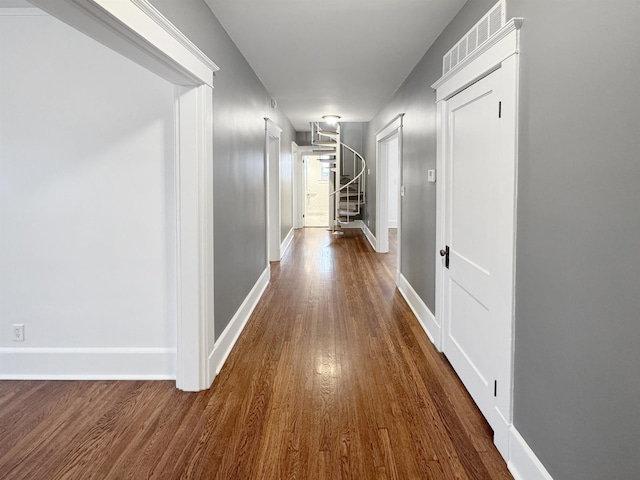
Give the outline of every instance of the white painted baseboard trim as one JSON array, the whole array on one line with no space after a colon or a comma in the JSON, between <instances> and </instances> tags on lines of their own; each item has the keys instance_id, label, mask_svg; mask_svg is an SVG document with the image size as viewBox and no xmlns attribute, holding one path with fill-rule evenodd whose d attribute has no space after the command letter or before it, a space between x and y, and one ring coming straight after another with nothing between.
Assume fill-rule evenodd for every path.
<instances>
[{"instance_id":1,"label":"white painted baseboard trim","mask_svg":"<svg viewBox=\"0 0 640 480\"><path fill-rule=\"evenodd\" d=\"M227 326L215 343L213 350L208 358L208 377L211 383L215 377L220 371L233 347L269 283L270 277L270 268L268 265L252 289Z\"/></svg>"},{"instance_id":2,"label":"white painted baseboard trim","mask_svg":"<svg viewBox=\"0 0 640 480\"><path fill-rule=\"evenodd\" d=\"M362 228L364 234L367 239L373 248L375 251L377 242L375 237L366 224L363 223Z\"/></svg>"},{"instance_id":3,"label":"white painted baseboard trim","mask_svg":"<svg viewBox=\"0 0 640 480\"><path fill-rule=\"evenodd\" d=\"M512 424L509 430L509 444L510 458L508 462L508 467L516 480L553 480L552 477L520 434Z\"/></svg>"},{"instance_id":4,"label":"white painted baseboard trim","mask_svg":"<svg viewBox=\"0 0 640 480\"><path fill-rule=\"evenodd\" d=\"M0 348L0 379L35 380L154 380L167 379L176 380L176 348L26 348Z\"/></svg>"},{"instance_id":5,"label":"white painted baseboard trim","mask_svg":"<svg viewBox=\"0 0 640 480\"><path fill-rule=\"evenodd\" d=\"M388 223L388 228L392 229L393 228L398 228L398 221L396 220L389 220Z\"/></svg>"},{"instance_id":6,"label":"white painted baseboard trim","mask_svg":"<svg viewBox=\"0 0 640 480\"><path fill-rule=\"evenodd\" d=\"M434 315L426 305L402 273L398 273L397 284L398 288L412 310L431 341L436 347L438 351L442 351L441 340L441 328L438 324Z\"/></svg>"},{"instance_id":7,"label":"white painted baseboard trim","mask_svg":"<svg viewBox=\"0 0 640 480\"><path fill-rule=\"evenodd\" d=\"M282 258L283 257L290 246L293 240L294 236L294 230L292 227L282 242L280 248L280 258Z\"/></svg>"},{"instance_id":8,"label":"white painted baseboard trim","mask_svg":"<svg viewBox=\"0 0 640 480\"><path fill-rule=\"evenodd\" d=\"M363 224L362 220L353 220L353 221L346 223L341 223L341 228L346 229L362 229L363 225Z\"/></svg>"}]
</instances>

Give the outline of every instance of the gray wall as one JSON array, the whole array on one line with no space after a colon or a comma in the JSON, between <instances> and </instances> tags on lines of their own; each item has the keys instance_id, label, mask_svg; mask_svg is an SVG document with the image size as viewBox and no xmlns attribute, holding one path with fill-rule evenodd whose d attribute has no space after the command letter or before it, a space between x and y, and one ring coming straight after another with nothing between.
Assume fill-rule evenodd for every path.
<instances>
[{"instance_id":1,"label":"gray wall","mask_svg":"<svg viewBox=\"0 0 640 480\"><path fill-rule=\"evenodd\" d=\"M640 6L639 0L598 1L510 0L509 14L526 18L522 32L521 148L519 163L515 377L515 425L556 479L637 479L640 466L640 283L640 99L637 90L640 77L640 40L637 34Z\"/></svg>"},{"instance_id":2,"label":"gray wall","mask_svg":"<svg viewBox=\"0 0 640 480\"><path fill-rule=\"evenodd\" d=\"M403 183L406 188L402 206L402 260L401 271L431 310L435 312L435 254L436 250L435 217L436 188L434 183L427 183L427 170L436 168L436 139L435 92L429 87L442 75L442 56L495 4L495 0L471 0L465 5L422 59L392 98L371 121L366 132L365 154L371 173L367 179L367 201L365 221L372 232L376 235L375 154L375 135L400 113L405 113L403 133Z\"/></svg>"},{"instance_id":3,"label":"gray wall","mask_svg":"<svg viewBox=\"0 0 640 480\"><path fill-rule=\"evenodd\" d=\"M291 165L291 141L295 139L295 132L289 121L279 110L271 108L269 94L203 0L152 0L153 5L157 8L221 68L214 80L214 190L215 212L215 324L216 336L222 332L266 266L265 246L264 175L263 163L265 130L264 117L268 117L282 128L281 158L286 165ZM286 182L282 195L282 230L288 232L294 222L289 212L292 204L291 182Z\"/></svg>"},{"instance_id":4,"label":"gray wall","mask_svg":"<svg viewBox=\"0 0 640 480\"><path fill-rule=\"evenodd\" d=\"M340 124L341 140L342 142L364 156L364 149L363 145L364 139L364 134L367 124L360 122L344 122ZM342 159L343 165L343 172L351 178L355 176L354 170L353 153L347 150L344 150ZM356 169L359 167L356 164Z\"/></svg>"},{"instance_id":5,"label":"gray wall","mask_svg":"<svg viewBox=\"0 0 640 480\"><path fill-rule=\"evenodd\" d=\"M640 198L640 96L636 94L640 68L640 45L636 23L640 16L640 4L637 0L604 1L509 0L508 17L523 16L521 68L521 126L519 168L515 362L515 425L554 478L561 480L636 479L640 468L640 349L636 344L640 336ZM433 93L429 85L441 75L441 56L494 4L494 0L469 0L387 105L372 120L367 137L367 157L374 160L376 132L398 113L405 112L404 160L404 182L407 187L403 219L403 272L431 310L434 306L435 186L426 182L426 169L435 167L435 117ZM375 226L375 201L368 204L369 225Z\"/></svg>"}]
</instances>

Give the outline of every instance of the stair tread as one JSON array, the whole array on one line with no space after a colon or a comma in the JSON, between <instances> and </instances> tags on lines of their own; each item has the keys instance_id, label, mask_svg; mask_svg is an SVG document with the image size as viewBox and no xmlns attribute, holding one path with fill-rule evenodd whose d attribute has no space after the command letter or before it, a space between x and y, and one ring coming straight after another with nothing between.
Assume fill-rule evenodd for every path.
<instances>
[{"instance_id":1,"label":"stair tread","mask_svg":"<svg viewBox=\"0 0 640 480\"><path fill-rule=\"evenodd\" d=\"M335 138L337 138L339 134L336 132L329 131L325 130L319 130L318 133L325 136L329 136Z\"/></svg>"},{"instance_id":2,"label":"stair tread","mask_svg":"<svg viewBox=\"0 0 640 480\"><path fill-rule=\"evenodd\" d=\"M337 146L338 143L336 141L332 140L321 140L317 141L314 141L313 144L319 146Z\"/></svg>"}]
</instances>

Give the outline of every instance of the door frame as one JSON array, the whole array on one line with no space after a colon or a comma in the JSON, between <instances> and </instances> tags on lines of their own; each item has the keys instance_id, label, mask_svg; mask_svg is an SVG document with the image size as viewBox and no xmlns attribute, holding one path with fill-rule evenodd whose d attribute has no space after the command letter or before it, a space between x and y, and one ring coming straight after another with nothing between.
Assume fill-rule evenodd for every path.
<instances>
[{"instance_id":1,"label":"door frame","mask_svg":"<svg viewBox=\"0 0 640 480\"><path fill-rule=\"evenodd\" d=\"M389 249L388 204L389 193L388 170L388 162L386 156L382 154L383 144L397 133L398 141L398 194L397 257L397 276L401 273L402 217L403 209L401 192L404 187L403 178L403 123L404 113L400 113L376 134L376 243L375 249L379 253L388 253Z\"/></svg>"},{"instance_id":2,"label":"door frame","mask_svg":"<svg viewBox=\"0 0 640 480\"><path fill-rule=\"evenodd\" d=\"M264 153L265 187L266 233L266 250L267 266L268 268L269 262L280 261L281 257L281 203L280 180L281 138L282 129L269 118L265 118L265 148ZM270 150L270 144L272 140L277 142L277 158L272 158Z\"/></svg>"},{"instance_id":3,"label":"door frame","mask_svg":"<svg viewBox=\"0 0 640 480\"><path fill-rule=\"evenodd\" d=\"M177 313L176 388L188 391L197 391L209 388L216 374L216 365L212 364L214 339L213 256L213 78L219 67L209 58L147 0L86 0L82 2L53 0L30 0L32 4L175 85L175 133L176 137L175 158L177 196L176 215L177 262L176 277Z\"/></svg>"},{"instance_id":4,"label":"door frame","mask_svg":"<svg viewBox=\"0 0 640 480\"><path fill-rule=\"evenodd\" d=\"M308 201L307 197L308 193L308 170L309 162L312 161L320 162L321 154L314 153L302 156L302 173L304 180L304 188L302 192L303 206L303 210L304 215L302 219L303 227L306 228L308 215L307 209ZM331 198L330 194L332 190L331 187L331 180L327 178L327 187L326 192L328 196L327 207L327 224L320 226L312 226L309 228L324 228L331 229Z\"/></svg>"},{"instance_id":5,"label":"door frame","mask_svg":"<svg viewBox=\"0 0 640 480\"><path fill-rule=\"evenodd\" d=\"M515 296L515 259L518 117L519 65L519 31L523 20L517 18L510 21L487 42L457 66L432 85L436 92L437 118L437 169L438 173L437 190L436 230L437 246L434 252L436 269L436 296L435 331L429 333L435 340L436 347L441 351L446 328L443 315L445 266L439 250L445 247L445 210L447 178L445 168L445 161L450 138L449 111L448 101L456 94L490 73L501 70L503 82L500 86L502 92L500 138L497 148L500 156L510 165L502 178L507 179L503 193L506 208L512 213L499 227L498 246L508 260L509 267L504 279L509 288L507 308L500 312L504 330L498 339L496 355L498 368L496 374L498 386L496 401L496 423L492 424L494 431L494 442L504 458L509 459L509 430L513 421L513 348Z\"/></svg>"},{"instance_id":6,"label":"door frame","mask_svg":"<svg viewBox=\"0 0 640 480\"><path fill-rule=\"evenodd\" d=\"M295 187L294 190L294 205L297 205L297 209L294 212L294 228L299 229L304 228L305 224L304 211L305 213L305 195L306 189L305 185L306 181L303 160L318 155L313 152L316 147L309 145L297 145L297 155L293 156L294 168Z\"/></svg>"}]
</instances>

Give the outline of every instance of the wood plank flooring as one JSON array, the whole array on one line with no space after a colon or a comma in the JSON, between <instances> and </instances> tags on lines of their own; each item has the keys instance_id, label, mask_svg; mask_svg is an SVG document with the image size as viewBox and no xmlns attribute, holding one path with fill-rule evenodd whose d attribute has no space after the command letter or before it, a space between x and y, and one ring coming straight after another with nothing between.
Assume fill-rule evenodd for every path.
<instances>
[{"instance_id":1,"label":"wood plank flooring","mask_svg":"<svg viewBox=\"0 0 640 480\"><path fill-rule=\"evenodd\" d=\"M179 392L173 382L151 381L0 381L0 479L218 479L222 480L439 479L503 479L512 478L491 440L493 434L443 356L434 349L395 286L395 254L375 254L360 231L336 237L322 229L297 230L293 245L281 263L272 265L272 281L210 391L195 393Z\"/></svg>"}]
</instances>

